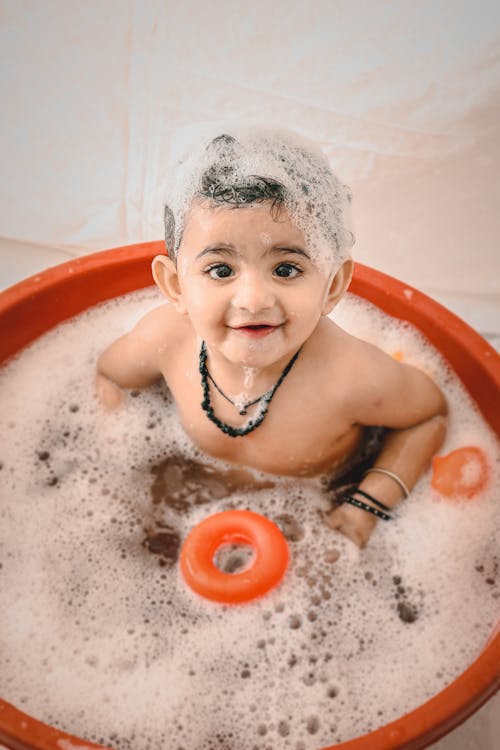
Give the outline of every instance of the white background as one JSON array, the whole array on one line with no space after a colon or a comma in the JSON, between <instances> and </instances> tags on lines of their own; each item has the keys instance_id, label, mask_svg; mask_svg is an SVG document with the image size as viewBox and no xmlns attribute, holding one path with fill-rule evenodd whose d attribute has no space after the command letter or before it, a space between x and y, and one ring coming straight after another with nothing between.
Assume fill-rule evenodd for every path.
<instances>
[{"instance_id":1,"label":"white background","mask_svg":"<svg viewBox=\"0 0 500 750\"><path fill-rule=\"evenodd\" d=\"M57 258L161 236L161 187L172 139L181 129L209 120L250 119L287 125L321 142L342 179L352 186L357 237L355 257L453 304L456 296L473 297L491 318L498 314L500 210L499 164L500 144L500 4L495 0L225 0L208 3L191 0L3 0L1 7L0 47L2 157L0 161L0 237L61 251ZM4 242L2 257L16 260L11 245Z\"/></svg>"},{"instance_id":2,"label":"white background","mask_svg":"<svg viewBox=\"0 0 500 750\"><path fill-rule=\"evenodd\" d=\"M447 304L495 342L500 330L500 172L500 2L493 0L165 0L4 0L0 5L1 158L0 163L0 287L50 265L93 250L161 237L162 186L171 145L185 129L210 120L257 120L291 127L321 143L340 177L353 188L356 237L355 258L402 279ZM442 748L496 749L491 707L442 744Z\"/></svg>"}]
</instances>

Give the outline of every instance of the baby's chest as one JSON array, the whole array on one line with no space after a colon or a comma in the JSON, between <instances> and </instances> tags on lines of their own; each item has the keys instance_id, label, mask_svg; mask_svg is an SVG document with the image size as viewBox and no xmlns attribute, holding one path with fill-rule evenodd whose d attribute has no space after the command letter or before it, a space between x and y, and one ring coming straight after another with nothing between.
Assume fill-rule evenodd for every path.
<instances>
[{"instance_id":1,"label":"baby's chest","mask_svg":"<svg viewBox=\"0 0 500 750\"><path fill-rule=\"evenodd\" d=\"M234 437L228 436L220 427L225 424L245 432L251 421L258 421L262 413L260 403L248 410L248 414L241 416L236 408L216 394L211 394L212 420L202 407L203 393L197 378L184 377L170 384L183 426L190 437L204 452L220 459L249 466L267 472L286 475L314 474L336 465L350 455L359 442L360 430L352 427L342 415L316 393L310 397L298 396L292 393L277 393L259 425L246 434Z\"/></svg>"}]
</instances>

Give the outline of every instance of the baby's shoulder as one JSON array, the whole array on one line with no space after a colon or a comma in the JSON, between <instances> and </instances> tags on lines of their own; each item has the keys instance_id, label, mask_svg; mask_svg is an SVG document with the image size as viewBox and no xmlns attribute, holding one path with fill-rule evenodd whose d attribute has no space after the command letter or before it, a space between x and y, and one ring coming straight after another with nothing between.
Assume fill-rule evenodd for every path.
<instances>
[{"instance_id":1,"label":"baby's shoulder","mask_svg":"<svg viewBox=\"0 0 500 750\"><path fill-rule=\"evenodd\" d=\"M171 355L174 351L177 359L182 356L183 349L191 339L192 333L192 326L186 317L179 314L171 304L165 303L145 314L137 323L127 337L129 350L135 358L164 374L173 360Z\"/></svg>"},{"instance_id":2,"label":"baby's shoulder","mask_svg":"<svg viewBox=\"0 0 500 750\"><path fill-rule=\"evenodd\" d=\"M164 347L177 344L180 341L185 340L187 331L191 330L191 326L186 317L178 313L172 305L168 303L164 303L145 314L138 322L133 331L134 335L141 339L144 344L148 346Z\"/></svg>"},{"instance_id":3,"label":"baby's shoulder","mask_svg":"<svg viewBox=\"0 0 500 750\"><path fill-rule=\"evenodd\" d=\"M376 364L382 367L388 363L392 358L376 346L349 333L327 318L319 329L315 342L315 348L316 354L321 356L325 360L339 368L348 370L356 365Z\"/></svg>"},{"instance_id":4,"label":"baby's shoulder","mask_svg":"<svg viewBox=\"0 0 500 750\"><path fill-rule=\"evenodd\" d=\"M378 389L383 389L385 384L389 384L401 366L397 361L378 347L351 334L334 323L330 320L326 320L315 342L313 356L321 366L319 370L332 384L332 388L337 394L342 393L343 397L350 397L358 399L376 384Z\"/></svg>"}]
</instances>

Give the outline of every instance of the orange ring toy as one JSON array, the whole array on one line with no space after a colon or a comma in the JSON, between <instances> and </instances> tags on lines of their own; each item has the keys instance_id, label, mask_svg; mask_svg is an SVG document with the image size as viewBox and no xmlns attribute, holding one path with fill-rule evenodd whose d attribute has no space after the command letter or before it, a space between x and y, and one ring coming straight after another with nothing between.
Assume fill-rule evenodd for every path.
<instances>
[{"instance_id":1,"label":"orange ring toy","mask_svg":"<svg viewBox=\"0 0 500 750\"><path fill-rule=\"evenodd\" d=\"M455 450L444 456L435 456L432 462L433 469L432 486L443 495L451 498L460 496L469 499L483 490L487 484L489 476L489 468L487 459L483 451L475 446L466 446Z\"/></svg>"},{"instance_id":2,"label":"orange ring toy","mask_svg":"<svg viewBox=\"0 0 500 750\"><path fill-rule=\"evenodd\" d=\"M232 510L221 512L208 517L200 523L190 532L185 541L180 555L180 568L186 583L198 594L208 599L228 604L236 604L250 601L265 594L280 582L286 571L289 559L288 544L280 529L269 519L259 514L244 510ZM245 544L253 547L254 557L249 566L239 573L226 573L217 568L214 562L214 557L218 549L226 544Z\"/></svg>"}]
</instances>

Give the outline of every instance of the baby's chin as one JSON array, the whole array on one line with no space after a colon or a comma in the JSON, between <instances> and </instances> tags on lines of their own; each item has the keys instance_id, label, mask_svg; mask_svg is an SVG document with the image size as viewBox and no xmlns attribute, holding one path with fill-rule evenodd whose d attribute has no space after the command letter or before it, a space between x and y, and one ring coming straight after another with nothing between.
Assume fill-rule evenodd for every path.
<instances>
[{"instance_id":1,"label":"baby's chin","mask_svg":"<svg viewBox=\"0 0 500 750\"><path fill-rule=\"evenodd\" d=\"M271 365L276 361L276 352L269 348L257 345L253 343L248 345L247 350L242 347L222 347L221 352L225 358L233 364L238 365L242 367L256 369L262 369Z\"/></svg>"},{"instance_id":2,"label":"baby's chin","mask_svg":"<svg viewBox=\"0 0 500 750\"><path fill-rule=\"evenodd\" d=\"M292 356L295 351L289 351L289 347L281 332L277 331L267 336L260 338L240 334L232 336L221 345L219 349L220 353L230 362L245 368L262 369L273 365L284 357Z\"/></svg>"}]
</instances>

